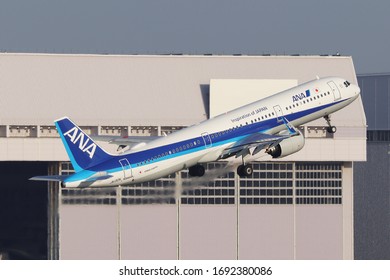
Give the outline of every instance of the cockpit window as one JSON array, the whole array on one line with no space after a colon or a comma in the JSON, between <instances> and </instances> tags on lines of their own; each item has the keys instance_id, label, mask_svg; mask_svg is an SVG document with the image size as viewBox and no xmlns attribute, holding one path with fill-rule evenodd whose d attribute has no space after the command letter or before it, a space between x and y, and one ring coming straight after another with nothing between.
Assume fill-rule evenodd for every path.
<instances>
[{"instance_id":1,"label":"cockpit window","mask_svg":"<svg viewBox=\"0 0 390 280\"><path fill-rule=\"evenodd\" d=\"M350 83L347 81L345 81L344 84L346 87L350 86Z\"/></svg>"}]
</instances>

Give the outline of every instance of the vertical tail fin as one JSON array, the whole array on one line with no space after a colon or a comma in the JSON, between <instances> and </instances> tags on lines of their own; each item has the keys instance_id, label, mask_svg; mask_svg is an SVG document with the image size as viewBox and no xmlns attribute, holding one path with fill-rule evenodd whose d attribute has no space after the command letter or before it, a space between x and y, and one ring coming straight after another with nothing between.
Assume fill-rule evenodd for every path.
<instances>
[{"instance_id":1,"label":"vertical tail fin","mask_svg":"<svg viewBox=\"0 0 390 280\"><path fill-rule=\"evenodd\" d=\"M101 148L86 134L75 124L67 117L64 117L55 121L56 127L64 145L71 162L76 172L86 169L100 163L105 160L109 159L111 156Z\"/></svg>"}]
</instances>

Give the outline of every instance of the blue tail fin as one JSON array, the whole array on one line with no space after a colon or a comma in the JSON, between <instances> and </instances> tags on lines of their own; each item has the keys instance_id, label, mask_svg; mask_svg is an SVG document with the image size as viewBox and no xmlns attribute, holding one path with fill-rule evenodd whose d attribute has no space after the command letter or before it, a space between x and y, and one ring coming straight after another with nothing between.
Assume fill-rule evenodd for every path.
<instances>
[{"instance_id":1,"label":"blue tail fin","mask_svg":"<svg viewBox=\"0 0 390 280\"><path fill-rule=\"evenodd\" d=\"M96 165L110 158L111 156L101 148L87 135L75 124L67 117L63 117L63 118L55 121L55 124L69 157L75 171L78 172L82 170Z\"/></svg>"}]
</instances>

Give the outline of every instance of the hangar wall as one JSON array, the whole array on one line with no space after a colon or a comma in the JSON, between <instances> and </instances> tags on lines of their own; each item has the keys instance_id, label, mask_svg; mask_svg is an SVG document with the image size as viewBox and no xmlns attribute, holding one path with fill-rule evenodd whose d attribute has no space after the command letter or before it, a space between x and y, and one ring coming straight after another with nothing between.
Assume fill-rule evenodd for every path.
<instances>
[{"instance_id":1,"label":"hangar wall","mask_svg":"<svg viewBox=\"0 0 390 280\"><path fill-rule=\"evenodd\" d=\"M347 163L306 163L278 162L276 163L255 163L253 178L241 179L233 172L211 179L188 184L186 171L181 172L172 178L166 178L165 184L142 184L114 190L63 190L60 208L60 259L84 258L101 259L349 259L353 257L352 220L352 165ZM216 165L212 163L207 165L209 172L215 170ZM180 197L175 195L180 188ZM104 247L97 245L104 241ZM103 249L109 244L110 249ZM77 237L77 242L72 241Z\"/></svg>"},{"instance_id":2,"label":"hangar wall","mask_svg":"<svg viewBox=\"0 0 390 280\"><path fill-rule=\"evenodd\" d=\"M183 171L158 181L112 190L57 190L50 193L49 258L54 259L176 259L252 259L353 259L353 195L352 161L365 161L365 117L361 99L335 114L331 118L338 127L338 133L332 136L325 133L325 121L318 120L301 127L306 139L306 147L296 154L278 161L265 158L256 163L253 178L239 179L235 172L220 173L221 164L208 164L211 177L204 181L189 180L187 171ZM135 56L0 54L0 90L2 103L0 113L0 160L7 162L15 160L50 162L48 172L73 172L52 121L63 115L71 116L88 133L103 135L161 135L204 120L210 116L210 80L253 79L294 80L301 84L318 76L341 76L356 84L355 73L351 57L313 57L205 56ZM104 144L105 149L115 152L117 148ZM17 104L17 108L3 104Z\"/></svg>"}]
</instances>

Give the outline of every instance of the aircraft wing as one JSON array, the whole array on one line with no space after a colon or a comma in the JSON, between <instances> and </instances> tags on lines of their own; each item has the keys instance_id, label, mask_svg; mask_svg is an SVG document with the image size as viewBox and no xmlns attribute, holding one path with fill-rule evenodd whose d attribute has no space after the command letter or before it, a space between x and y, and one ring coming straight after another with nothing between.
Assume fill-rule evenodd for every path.
<instances>
[{"instance_id":1,"label":"aircraft wing","mask_svg":"<svg viewBox=\"0 0 390 280\"><path fill-rule=\"evenodd\" d=\"M268 149L278 145L282 140L298 135L299 133L297 129L289 123L287 119L283 117L283 121L286 126L286 130L287 134L282 134L274 135L263 133L255 133L250 135L235 143L230 147L224 150L219 158L225 159L235 155L237 159L237 157L241 156L245 157L246 155L251 154L250 149L255 148L252 152L252 156L264 149Z\"/></svg>"},{"instance_id":2,"label":"aircraft wing","mask_svg":"<svg viewBox=\"0 0 390 280\"><path fill-rule=\"evenodd\" d=\"M111 144L115 144L121 146L128 146L140 143L147 143L151 141L155 140L163 136L128 136L124 137L120 136L104 136L98 135L100 136L95 135L97 136L90 136L93 140L107 142Z\"/></svg>"},{"instance_id":3,"label":"aircraft wing","mask_svg":"<svg viewBox=\"0 0 390 280\"><path fill-rule=\"evenodd\" d=\"M250 148L255 148L252 154L254 155L261 151L262 149L266 148L270 148L279 144L283 140L291 137L294 135L272 135L261 133L256 133L249 136L237 142L230 147L224 150L220 157L222 160L235 155L237 157L246 155L250 153Z\"/></svg>"}]
</instances>

